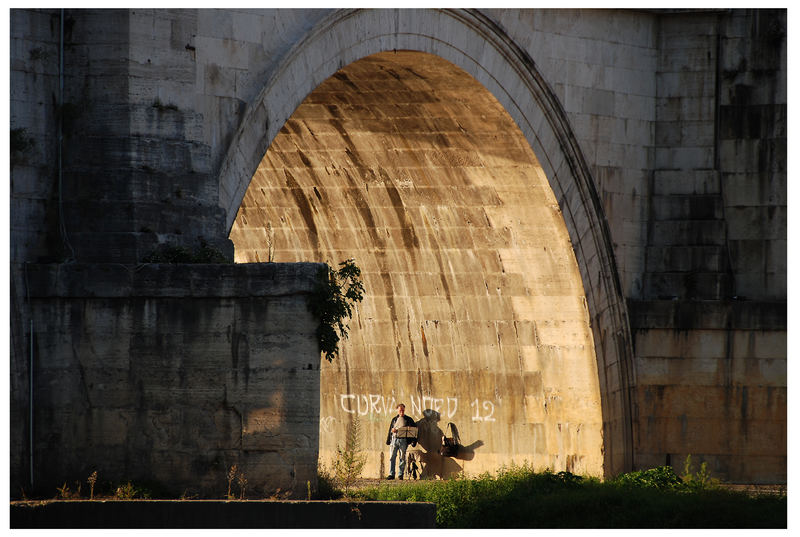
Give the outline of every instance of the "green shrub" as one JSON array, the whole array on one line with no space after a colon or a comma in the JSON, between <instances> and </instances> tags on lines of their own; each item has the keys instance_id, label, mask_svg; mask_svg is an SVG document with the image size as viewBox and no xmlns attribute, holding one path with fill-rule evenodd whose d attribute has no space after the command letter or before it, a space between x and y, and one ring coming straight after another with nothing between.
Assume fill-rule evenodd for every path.
<instances>
[{"instance_id":1,"label":"green shrub","mask_svg":"<svg viewBox=\"0 0 800 537\"><path fill-rule=\"evenodd\" d=\"M634 487L651 488L659 490L686 490L686 485L670 466L663 466L655 468L631 472L618 476L610 482L623 486Z\"/></svg>"},{"instance_id":2,"label":"green shrub","mask_svg":"<svg viewBox=\"0 0 800 537\"><path fill-rule=\"evenodd\" d=\"M749 498L746 494L719 490L692 490L679 479L669 467L633 472L607 482L566 472L536 472L526 465L503 468L494 476L486 474L470 479L462 477L440 481L422 481L390 486L384 485L358 491L357 496L364 500L427 501L436 503L436 525L440 528L786 528L786 497Z\"/></svg>"}]
</instances>

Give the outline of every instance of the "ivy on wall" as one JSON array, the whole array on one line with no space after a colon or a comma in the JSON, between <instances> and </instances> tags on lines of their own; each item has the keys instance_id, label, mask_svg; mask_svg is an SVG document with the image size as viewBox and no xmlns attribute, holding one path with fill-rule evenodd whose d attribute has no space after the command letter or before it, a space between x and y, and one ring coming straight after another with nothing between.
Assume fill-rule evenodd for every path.
<instances>
[{"instance_id":1,"label":"ivy on wall","mask_svg":"<svg viewBox=\"0 0 800 537\"><path fill-rule=\"evenodd\" d=\"M336 271L326 264L319 272L317 284L308 299L307 305L312 314L319 319L320 324L316 330L320 351L325 354L325 358L330 362L339 355L339 344L340 338L348 338L349 329L345 321L352 317L352 307L363 299L364 288L361 279L361 271L352 258L340 263L340 268Z\"/></svg>"}]
</instances>

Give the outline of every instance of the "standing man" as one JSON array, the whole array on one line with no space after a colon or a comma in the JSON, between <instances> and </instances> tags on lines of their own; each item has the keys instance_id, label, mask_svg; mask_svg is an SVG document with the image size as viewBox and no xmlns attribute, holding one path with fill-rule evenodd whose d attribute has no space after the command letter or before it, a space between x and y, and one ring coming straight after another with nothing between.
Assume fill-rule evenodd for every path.
<instances>
[{"instance_id":1,"label":"standing man","mask_svg":"<svg viewBox=\"0 0 800 537\"><path fill-rule=\"evenodd\" d=\"M389 474L386 479L394 479L395 469L395 462L398 451L400 452L399 469L399 479L402 481L406 464L405 460L407 447L409 443L415 447L417 442L416 434L411 437L406 437L401 433L398 437L398 430L402 427L416 427L415 421L410 417L405 415L405 405L401 403L397 407L398 414L391 420L387 437L386 444L390 446Z\"/></svg>"}]
</instances>

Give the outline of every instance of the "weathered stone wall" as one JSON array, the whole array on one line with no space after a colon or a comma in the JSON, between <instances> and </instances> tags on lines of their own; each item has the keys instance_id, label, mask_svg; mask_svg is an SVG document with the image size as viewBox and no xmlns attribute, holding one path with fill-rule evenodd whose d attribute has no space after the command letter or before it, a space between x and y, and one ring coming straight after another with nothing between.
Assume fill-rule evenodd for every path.
<instances>
[{"instance_id":1,"label":"weathered stone wall","mask_svg":"<svg viewBox=\"0 0 800 537\"><path fill-rule=\"evenodd\" d=\"M195 11L162 11L159 17L136 10L12 10L12 128L23 129L36 140L33 149L20 153L13 167L12 199L16 209L12 261L63 260L133 262L143 259L158 244L167 242L196 246L201 238L230 257L231 249L217 203L218 183L211 173L210 146L216 140L205 140L203 97L196 95L195 50L191 43L198 30ZM65 68L59 77L60 54Z\"/></svg>"},{"instance_id":2,"label":"weathered stone wall","mask_svg":"<svg viewBox=\"0 0 800 537\"><path fill-rule=\"evenodd\" d=\"M785 301L787 296L787 227L788 213L787 186L787 24L785 10L760 10L752 13L736 12L720 21L720 41L717 157L731 267L733 274L733 295L748 300Z\"/></svg>"},{"instance_id":3,"label":"weathered stone wall","mask_svg":"<svg viewBox=\"0 0 800 537\"><path fill-rule=\"evenodd\" d=\"M10 64L10 123L13 137L10 150L11 164L10 202L12 212L10 254L12 261L26 260L32 261L40 257L53 256L58 249L57 174L57 110L53 97L58 95L59 81L59 17L54 10L32 11L10 10L11 41Z\"/></svg>"},{"instance_id":4,"label":"weathered stone wall","mask_svg":"<svg viewBox=\"0 0 800 537\"><path fill-rule=\"evenodd\" d=\"M650 194L649 181L651 173L655 132L657 81L655 76L660 46L658 39L659 16L634 10L574 9L516 10L499 9L487 11L530 55L557 96L568 118L596 184L612 239L617 269L625 297L641 294L645 256L643 246L646 236Z\"/></svg>"},{"instance_id":5,"label":"weathered stone wall","mask_svg":"<svg viewBox=\"0 0 800 537\"><path fill-rule=\"evenodd\" d=\"M629 301L637 365L636 463L642 467L670 463L680 469L687 454L707 462L713 474L732 481L777 483L785 480L786 454L787 341L786 336L786 112L785 11L734 12L664 14L661 18L655 157L642 299Z\"/></svg>"},{"instance_id":6,"label":"weathered stone wall","mask_svg":"<svg viewBox=\"0 0 800 537\"><path fill-rule=\"evenodd\" d=\"M11 140L10 149L11 170L9 188L11 217L9 233L10 237L10 346L11 356L9 372L10 400L9 426L13 432L10 436L10 451L14 470L24 475L23 460L28 446L28 369L27 365L30 313L24 298L26 290L21 262L45 258L59 252L57 198L57 111L53 97L59 93L59 19L55 10L10 10L10 83L9 87Z\"/></svg>"},{"instance_id":7,"label":"weathered stone wall","mask_svg":"<svg viewBox=\"0 0 800 537\"><path fill-rule=\"evenodd\" d=\"M196 248L202 238L229 258L234 254L227 234L262 155L301 101L336 70L377 51L397 49L426 50L456 64L485 86L518 124L534 152L562 210L586 296L604 403L604 448L611 468L658 464L688 454L714 461L711 469L732 480L785 480L786 310L786 10L643 11L605 10L496 10L464 12L413 10L64 10L64 98L59 98L60 9L11 11L11 127L26 143L11 147L11 347L12 459L23 459L26 443L28 326L31 319L23 263L60 261L136 263L164 241ZM63 119L63 160L58 174L58 118ZM763 431L774 443L753 443L753 431ZM737 427L728 426L737 411Z\"/></svg>"},{"instance_id":8,"label":"weathered stone wall","mask_svg":"<svg viewBox=\"0 0 800 537\"><path fill-rule=\"evenodd\" d=\"M249 492L263 498L279 489L305 495L308 480L316 488L319 409L319 355L315 336L316 322L307 310L305 298L314 284L320 264L243 265L125 265L70 264L28 266L33 321L34 435L34 489L50 495L65 481L73 490L96 469L101 483L121 483L129 479L141 487L149 482L175 494L225 497L228 471L235 464L246 478ZM11 487L14 495L30 490L28 451L12 453Z\"/></svg>"},{"instance_id":9,"label":"weathered stone wall","mask_svg":"<svg viewBox=\"0 0 800 537\"><path fill-rule=\"evenodd\" d=\"M713 476L733 482L758 483L782 483L786 480L787 412L787 370L786 305L782 304L702 301L681 301L632 302L631 317L636 337L638 385L636 392L637 409L636 436L637 466L646 467L670 464L681 471L687 454L698 465L704 460Z\"/></svg>"}]
</instances>

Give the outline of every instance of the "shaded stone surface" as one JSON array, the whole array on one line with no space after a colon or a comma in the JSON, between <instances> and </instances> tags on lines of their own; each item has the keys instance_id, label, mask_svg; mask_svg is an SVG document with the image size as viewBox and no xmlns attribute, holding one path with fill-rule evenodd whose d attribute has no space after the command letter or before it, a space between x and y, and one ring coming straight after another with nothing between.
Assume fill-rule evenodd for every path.
<instances>
[{"instance_id":1,"label":"shaded stone surface","mask_svg":"<svg viewBox=\"0 0 800 537\"><path fill-rule=\"evenodd\" d=\"M303 496L309 486L316 490L319 408L319 353L314 332L318 323L307 310L306 298L315 284L320 264L180 265L40 265L30 267L32 321L34 388L34 490L22 485L29 493L51 494L53 483L82 483L95 470L104 483L153 483L175 495L224 496L231 467L236 466L253 494L268 496L279 489Z\"/></svg>"}]
</instances>

